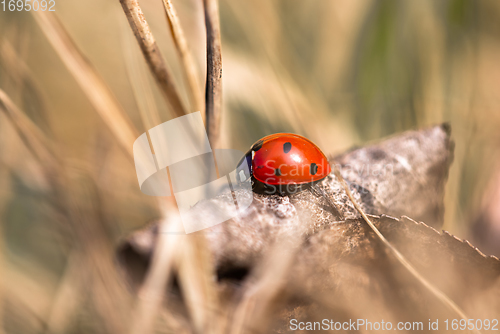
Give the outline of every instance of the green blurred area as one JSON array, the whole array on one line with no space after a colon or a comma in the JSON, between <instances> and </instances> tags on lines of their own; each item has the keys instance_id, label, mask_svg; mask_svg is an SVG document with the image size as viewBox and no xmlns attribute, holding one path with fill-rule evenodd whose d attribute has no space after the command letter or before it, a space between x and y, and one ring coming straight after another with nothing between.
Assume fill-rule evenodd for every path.
<instances>
[{"instance_id":1,"label":"green blurred area","mask_svg":"<svg viewBox=\"0 0 500 334\"><path fill-rule=\"evenodd\" d=\"M479 213L493 173L499 170L500 130L500 2L493 0L432 0L410 1L384 0L301 1L295 0L223 0L220 4L223 50L224 108L222 126L222 146L244 151L259 138L274 132L295 132L309 137L330 155L398 132L444 122L451 123L455 144L455 156L446 190L446 219L444 228L461 237L468 237L472 222ZM0 56L0 86L45 134L57 142L66 159L73 164L84 164L96 173L100 187L106 234L113 246L125 233L141 226L157 215L149 198L144 198L137 185L134 167L124 156L110 133L48 42L29 12L0 12L0 54L4 56L6 44L17 54L13 63ZM16 284L18 275L40 277L40 284L51 281L50 286L33 287L32 297L55 288L64 271L73 243L51 213L51 199L46 196L46 186L17 136L4 117L0 117L0 210L2 225L4 261L14 274L6 275L6 284ZM136 45L131 49L125 41L134 39L118 1L56 1L56 13L79 46L102 75L140 132L144 129L127 72L126 53L134 53L141 63L140 68L152 79ZM187 103L186 87L160 0L142 0L141 5ZM205 45L203 13L199 1L174 1L198 66L200 83L205 81ZM153 92L163 122L170 119L172 114L153 83ZM3 321L7 332L30 333L14 315ZM27 77L20 75L18 61L26 65ZM87 329L75 323L70 332L79 333ZM47 312L46 305L34 305L34 312Z\"/></svg>"}]
</instances>

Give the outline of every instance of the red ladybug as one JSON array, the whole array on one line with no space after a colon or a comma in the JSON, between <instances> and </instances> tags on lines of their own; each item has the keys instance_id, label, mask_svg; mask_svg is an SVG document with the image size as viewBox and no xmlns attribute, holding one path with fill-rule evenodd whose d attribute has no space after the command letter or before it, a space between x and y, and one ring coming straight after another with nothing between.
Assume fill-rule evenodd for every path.
<instances>
[{"instance_id":1,"label":"red ladybug","mask_svg":"<svg viewBox=\"0 0 500 334\"><path fill-rule=\"evenodd\" d=\"M279 133L271 135L265 137L255 143L240 161L237 168L238 178L240 182L244 182L251 178L254 191L259 192L265 192L270 194L278 192L283 194L296 192L309 187L322 180L331 173L331 169L330 165L324 153L312 142L303 136L289 133Z\"/></svg>"}]
</instances>

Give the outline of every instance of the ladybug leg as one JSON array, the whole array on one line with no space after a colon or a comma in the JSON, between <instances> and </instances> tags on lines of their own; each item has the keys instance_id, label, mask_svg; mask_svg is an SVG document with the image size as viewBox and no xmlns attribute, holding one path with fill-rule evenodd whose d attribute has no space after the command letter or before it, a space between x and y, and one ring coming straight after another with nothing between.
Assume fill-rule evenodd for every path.
<instances>
[{"instance_id":1,"label":"ladybug leg","mask_svg":"<svg viewBox=\"0 0 500 334\"><path fill-rule=\"evenodd\" d=\"M345 218L344 216L336 204L332 201L330 197L321 187L316 184L313 184L309 189L313 195L317 195L318 194L322 196L332 208L340 219L344 220Z\"/></svg>"}]
</instances>

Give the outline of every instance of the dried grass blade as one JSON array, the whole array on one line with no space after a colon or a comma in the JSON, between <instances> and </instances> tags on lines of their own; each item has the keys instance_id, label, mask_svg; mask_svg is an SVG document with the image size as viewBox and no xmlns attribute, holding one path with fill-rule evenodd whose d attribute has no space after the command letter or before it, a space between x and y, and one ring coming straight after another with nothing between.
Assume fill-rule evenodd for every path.
<instances>
[{"instance_id":1,"label":"dried grass blade","mask_svg":"<svg viewBox=\"0 0 500 334\"><path fill-rule=\"evenodd\" d=\"M222 105L222 66L221 43L218 0L204 0L204 8L206 32L207 54L207 65L206 88L205 100L206 106L206 125L208 135L212 148L217 148L220 137L220 129Z\"/></svg>"},{"instance_id":2,"label":"dried grass blade","mask_svg":"<svg viewBox=\"0 0 500 334\"><path fill-rule=\"evenodd\" d=\"M3 90L0 89L0 109L12 123L16 130L22 141L44 168L45 171L50 171L54 172L58 166L59 161L49 141L40 130L24 113L20 111Z\"/></svg>"},{"instance_id":3,"label":"dried grass blade","mask_svg":"<svg viewBox=\"0 0 500 334\"><path fill-rule=\"evenodd\" d=\"M188 113L183 104L174 82L173 77L168 69L163 57L143 13L138 1L134 0L119 0L140 47L152 73L160 87L163 94L167 102L172 108L174 114L178 117Z\"/></svg>"},{"instance_id":4,"label":"dried grass blade","mask_svg":"<svg viewBox=\"0 0 500 334\"><path fill-rule=\"evenodd\" d=\"M152 264L146 273L146 277L139 291L134 310L129 333L138 333L145 334L154 332L157 317L166 312L162 312L163 306L168 303L165 291L178 253L175 251L179 246L181 236L160 232L153 256ZM139 109L143 125L149 138L148 130L161 122L157 107L154 101L154 96L147 77L141 67L127 35L124 39L127 69ZM160 230L179 230L181 223L176 212L176 205L173 197L158 198L157 205L162 215L162 221L160 225ZM179 323L169 322L167 330L176 333L183 325ZM150 141L150 148L154 154L154 149Z\"/></svg>"},{"instance_id":5,"label":"dried grass blade","mask_svg":"<svg viewBox=\"0 0 500 334\"><path fill-rule=\"evenodd\" d=\"M6 210L6 204L11 197L12 192L11 187L10 172L5 168L0 168L0 183L2 186L0 189L0 250L2 250L0 253L0 274L1 272L0 281L0 302L2 305L6 305L6 294L4 291L6 287L6 282L4 281L4 277L6 269L6 262L4 258L4 251L5 247L4 240L4 225L5 223L3 217L7 217L4 214ZM4 326L4 311L2 307L0 310L0 334L5 333Z\"/></svg>"},{"instance_id":6,"label":"dried grass blade","mask_svg":"<svg viewBox=\"0 0 500 334\"><path fill-rule=\"evenodd\" d=\"M81 265L82 259L79 258L77 251L73 251L69 256L67 261L67 265L56 292L51 307L50 312L47 318L47 327L50 333L66 333L70 324L82 301L81 295L83 295L83 282L89 278L89 276L85 269Z\"/></svg>"},{"instance_id":7,"label":"dried grass blade","mask_svg":"<svg viewBox=\"0 0 500 334\"><path fill-rule=\"evenodd\" d=\"M237 306L235 310L230 333L242 334L247 332L252 333L264 333L276 302L282 292L288 276L291 274L291 269L297 253L300 247L304 233L306 224L300 224L300 217L292 232L286 232L280 235L265 257L261 265L255 269L257 273L257 280L245 293L241 301Z\"/></svg>"},{"instance_id":8,"label":"dried grass blade","mask_svg":"<svg viewBox=\"0 0 500 334\"><path fill-rule=\"evenodd\" d=\"M155 100L155 99L149 79L143 69L139 53L135 51L134 42L131 36L124 34L123 38L124 44L124 51L127 71L139 109L141 119L145 129L148 130L155 126L160 124L161 120Z\"/></svg>"},{"instance_id":9,"label":"dried grass blade","mask_svg":"<svg viewBox=\"0 0 500 334\"><path fill-rule=\"evenodd\" d=\"M78 189L74 184L68 186L68 171L57 153L52 147L51 141L47 140L37 127L12 102L4 92L0 90L0 110L4 112L29 150L40 164L41 168L47 175L53 189L54 206L63 219L68 219L82 246L87 247L85 254L92 265L94 284L92 290L97 308L111 333L123 333L123 313L118 310L126 306L125 300L127 295L113 266L113 255L101 225L98 224L100 220L92 209L92 203L84 203L85 199L89 200L93 197L84 192L82 197L75 194Z\"/></svg>"},{"instance_id":10,"label":"dried grass blade","mask_svg":"<svg viewBox=\"0 0 500 334\"><path fill-rule=\"evenodd\" d=\"M334 163L334 173L342 185L351 202L369 226L382 242L395 257L410 273L413 276L443 304L454 312L459 316L466 321L469 319L463 310L458 305L439 289L421 275L395 247L386 239L369 218L354 198L346 182L340 173L339 168ZM470 332L477 333L482 333L475 329Z\"/></svg>"},{"instance_id":11,"label":"dried grass blade","mask_svg":"<svg viewBox=\"0 0 500 334\"><path fill-rule=\"evenodd\" d=\"M139 291L139 297L133 315L132 322L129 333L134 334L146 334L154 332L154 325L156 318L161 312L162 306L166 301L165 288L170 277L176 252L175 251L179 244L181 236L164 232L170 230L177 230L182 223L179 216L165 212L163 215L169 217L160 223L160 229L157 242L153 256L151 266L147 273L145 280Z\"/></svg>"},{"instance_id":12,"label":"dried grass blade","mask_svg":"<svg viewBox=\"0 0 500 334\"><path fill-rule=\"evenodd\" d=\"M219 321L218 306L216 300L216 294L213 279L214 273L211 272L215 265L213 264L206 246L206 240L203 234L191 235L184 236L183 244L179 254L177 266L179 274L179 279L183 294L185 296L186 304L195 328L198 333L218 333L215 327L217 326Z\"/></svg>"},{"instance_id":13,"label":"dried grass blade","mask_svg":"<svg viewBox=\"0 0 500 334\"><path fill-rule=\"evenodd\" d=\"M50 125L48 119L48 115L41 87L39 83L34 76L32 72L23 59L23 58L15 49L9 41L5 39L0 48L0 58L4 66L6 72L20 88L23 86L30 91L31 95L30 97L36 105L37 115L37 120L40 128L49 132L50 134Z\"/></svg>"},{"instance_id":14,"label":"dried grass blade","mask_svg":"<svg viewBox=\"0 0 500 334\"><path fill-rule=\"evenodd\" d=\"M94 107L106 124L111 130L125 150L131 156L131 149L135 140L138 136L137 131L102 78L78 48L58 19L53 13L39 11L33 13L36 21L60 57L63 62L74 77Z\"/></svg>"},{"instance_id":15,"label":"dried grass blade","mask_svg":"<svg viewBox=\"0 0 500 334\"><path fill-rule=\"evenodd\" d=\"M191 99L192 111L200 111L205 118L205 108L198 78L197 68L191 53L189 49L187 41L174 6L170 0L163 0L163 3L169 24L177 50L181 59L189 89L188 90Z\"/></svg>"}]
</instances>

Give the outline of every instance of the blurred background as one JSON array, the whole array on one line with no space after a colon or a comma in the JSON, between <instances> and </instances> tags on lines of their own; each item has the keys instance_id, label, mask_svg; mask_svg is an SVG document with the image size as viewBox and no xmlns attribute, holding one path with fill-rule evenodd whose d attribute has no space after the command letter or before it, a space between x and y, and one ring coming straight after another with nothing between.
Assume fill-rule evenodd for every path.
<instances>
[{"instance_id":1,"label":"blurred background","mask_svg":"<svg viewBox=\"0 0 500 334\"><path fill-rule=\"evenodd\" d=\"M223 65L223 106L221 147L245 151L259 138L274 132L293 132L308 136L329 155L406 130L419 128L442 122L450 122L455 143L455 157L447 184L445 229L458 236L470 240L485 253L500 256L500 57L500 2L493 0L433 0L411 1L383 0L308 0L220 0ZM111 332L103 319L119 300L102 298L98 289L112 290L113 280L99 278L112 261L113 250L120 238L158 216L153 200L140 192L133 163L118 143L49 42L30 12L0 12L0 87L55 146L65 165L64 175L46 175L43 164L33 158L16 128L0 113L0 269L2 312L0 330L6 333L56 333ZM173 117L148 70L118 1L74 0L56 1L55 12L75 42L104 79L140 134L146 130L140 114L141 101L152 100L162 123ZM198 69L199 89L204 92L205 72L205 28L201 0L173 0ZM187 106L186 85L160 0L142 0L141 5ZM76 226L70 226L61 216L50 188L51 178L63 178L68 184L77 213ZM99 280L98 288L87 288L92 280ZM121 320L117 318L111 326L120 326ZM80 259L86 251L95 255Z\"/></svg>"}]
</instances>

